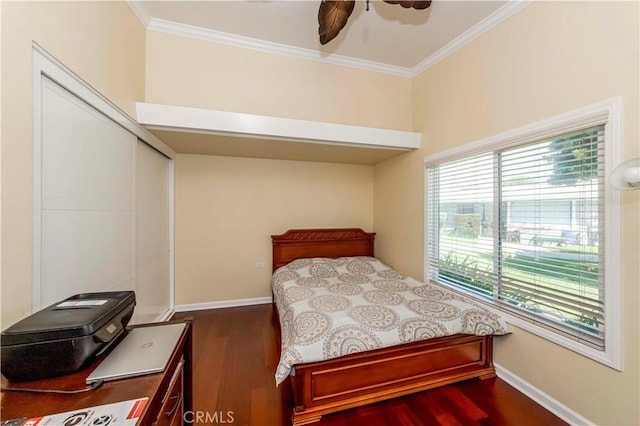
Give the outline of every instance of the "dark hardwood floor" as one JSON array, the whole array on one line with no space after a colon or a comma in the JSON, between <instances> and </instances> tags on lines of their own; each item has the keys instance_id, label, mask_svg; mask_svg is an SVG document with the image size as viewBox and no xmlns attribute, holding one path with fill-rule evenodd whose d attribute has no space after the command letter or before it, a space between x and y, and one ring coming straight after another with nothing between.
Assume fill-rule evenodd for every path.
<instances>
[{"instance_id":1,"label":"dark hardwood floor","mask_svg":"<svg viewBox=\"0 0 640 426\"><path fill-rule=\"evenodd\" d=\"M193 317L194 359L194 413L186 420L194 420L194 424L224 424L262 426L289 425L292 407L289 388L282 385L276 389L274 375L279 356L276 325L272 322L272 305L252 306L182 313L176 314L176 318ZM361 426L488 425L566 425L563 421L500 379L472 380L325 416L318 426Z\"/></svg>"}]
</instances>

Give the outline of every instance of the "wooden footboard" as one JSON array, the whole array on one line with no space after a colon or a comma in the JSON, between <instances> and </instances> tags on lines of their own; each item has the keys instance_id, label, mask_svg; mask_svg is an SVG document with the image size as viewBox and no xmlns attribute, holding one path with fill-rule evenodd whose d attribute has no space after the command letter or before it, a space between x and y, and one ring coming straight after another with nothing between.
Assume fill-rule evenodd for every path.
<instances>
[{"instance_id":1,"label":"wooden footboard","mask_svg":"<svg viewBox=\"0 0 640 426\"><path fill-rule=\"evenodd\" d=\"M495 377L495 371L492 360L492 336L456 335L346 356L337 359L299 365L295 369L295 375L290 376L294 398L293 425L303 425L318 422L323 415L468 379Z\"/></svg>"}]
</instances>

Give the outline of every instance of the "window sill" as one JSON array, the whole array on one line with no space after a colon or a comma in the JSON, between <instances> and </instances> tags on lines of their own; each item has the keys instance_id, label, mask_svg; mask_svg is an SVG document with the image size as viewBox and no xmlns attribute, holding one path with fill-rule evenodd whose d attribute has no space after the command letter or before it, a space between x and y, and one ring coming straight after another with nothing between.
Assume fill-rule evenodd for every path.
<instances>
[{"instance_id":1,"label":"window sill","mask_svg":"<svg viewBox=\"0 0 640 426\"><path fill-rule=\"evenodd\" d=\"M440 283L429 281L431 284L436 285L470 298L475 302L480 304L493 313L502 317L507 323L579 354L618 371L622 371L621 346L619 342L606 343L606 347L605 351L600 351L587 346L571 339L565 337L545 328L529 322L502 310L497 309L490 303L482 299L478 298L474 295Z\"/></svg>"}]
</instances>

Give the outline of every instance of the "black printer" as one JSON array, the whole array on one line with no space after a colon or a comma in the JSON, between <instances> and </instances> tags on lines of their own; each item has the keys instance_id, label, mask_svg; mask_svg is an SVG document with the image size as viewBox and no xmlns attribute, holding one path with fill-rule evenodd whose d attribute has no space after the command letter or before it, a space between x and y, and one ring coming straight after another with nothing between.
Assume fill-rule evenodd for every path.
<instances>
[{"instance_id":1,"label":"black printer","mask_svg":"<svg viewBox=\"0 0 640 426\"><path fill-rule=\"evenodd\" d=\"M85 366L96 356L103 352L124 330L133 315L135 304L135 294L132 290L111 292L85 293L76 295L47 307L25 318L6 329L0 334L1 346L1 373L8 379L14 382L40 379L62 375L77 371Z\"/></svg>"}]
</instances>

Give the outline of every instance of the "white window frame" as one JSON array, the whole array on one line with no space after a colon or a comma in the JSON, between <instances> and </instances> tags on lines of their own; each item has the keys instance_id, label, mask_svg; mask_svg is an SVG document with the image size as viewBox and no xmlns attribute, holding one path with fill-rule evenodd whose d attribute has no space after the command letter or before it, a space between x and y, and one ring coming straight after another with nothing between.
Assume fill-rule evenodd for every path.
<instances>
[{"instance_id":1,"label":"white window frame","mask_svg":"<svg viewBox=\"0 0 640 426\"><path fill-rule=\"evenodd\" d=\"M524 126L458 147L425 157L425 186L424 239L425 243L424 276L426 281L429 277L428 246L428 168L434 165L491 151L504 149L604 124L605 141L604 146L604 229L605 239L604 243L605 339L605 351L598 350L501 310L495 309L490 303L458 288L453 289L471 296L491 310L505 318L507 322L619 371L623 369L622 350L622 283L620 274L621 268L621 222L620 193L609 185L609 176L611 172L620 161L620 153L622 138L622 97L616 97Z\"/></svg>"}]
</instances>

